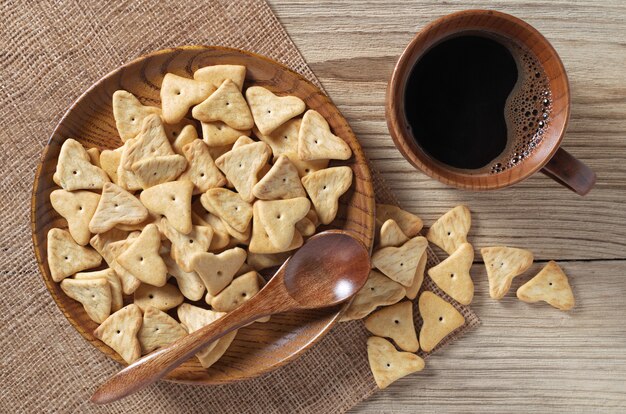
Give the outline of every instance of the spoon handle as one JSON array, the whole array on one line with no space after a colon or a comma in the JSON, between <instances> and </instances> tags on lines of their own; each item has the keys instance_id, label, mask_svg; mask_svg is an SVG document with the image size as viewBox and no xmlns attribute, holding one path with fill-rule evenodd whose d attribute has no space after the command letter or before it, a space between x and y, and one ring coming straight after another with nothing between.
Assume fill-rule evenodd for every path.
<instances>
[{"instance_id":1,"label":"spoon handle","mask_svg":"<svg viewBox=\"0 0 626 414\"><path fill-rule=\"evenodd\" d=\"M135 362L112 377L97 390L91 398L91 402L98 404L104 404L118 400L144 388L161 378L194 355L204 347L232 331L250 323L259 318L275 313L277 309L267 305L260 291L259 293L236 309L210 324L184 337L165 348L159 350Z\"/></svg>"}]
</instances>

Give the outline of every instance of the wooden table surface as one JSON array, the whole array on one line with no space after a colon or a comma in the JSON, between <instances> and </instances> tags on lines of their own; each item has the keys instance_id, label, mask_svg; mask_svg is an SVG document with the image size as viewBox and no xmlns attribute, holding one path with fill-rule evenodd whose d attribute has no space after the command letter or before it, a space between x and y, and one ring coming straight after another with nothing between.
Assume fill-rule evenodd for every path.
<instances>
[{"instance_id":1,"label":"wooden table surface","mask_svg":"<svg viewBox=\"0 0 626 414\"><path fill-rule=\"evenodd\" d=\"M474 222L469 237L476 248L500 244L532 249L537 261L526 275L516 279L509 295L499 302L489 298L484 264L477 261L473 273L477 293L472 306L483 321L478 328L428 360L426 370L399 381L353 409L355 413L403 412L473 412L492 413L515 412L626 412L626 2L619 0L575 1L525 0L486 2L424 2L294 1L274 0L269 3L326 89L350 122L376 168L381 171L405 208L419 214L427 225L452 206L463 202L471 208ZM539 29L555 47L567 68L572 92L572 115L563 147L587 163L598 173L597 185L588 196L581 198L539 174L512 188L495 192L476 193L451 189L414 170L393 146L384 117L385 88L396 60L414 34L428 22L444 14L464 9L488 7L515 15ZM567 314L543 304L526 304L515 299L514 290L550 259L556 260L568 274L576 296L577 306Z\"/></svg>"}]
</instances>

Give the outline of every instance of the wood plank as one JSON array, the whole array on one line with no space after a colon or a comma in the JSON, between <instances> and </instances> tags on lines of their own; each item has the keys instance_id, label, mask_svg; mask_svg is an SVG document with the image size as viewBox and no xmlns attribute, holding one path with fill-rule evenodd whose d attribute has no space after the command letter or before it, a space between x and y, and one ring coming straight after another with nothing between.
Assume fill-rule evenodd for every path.
<instances>
[{"instance_id":1,"label":"wood plank","mask_svg":"<svg viewBox=\"0 0 626 414\"><path fill-rule=\"evenodd\" d=\"M560 53L568 72L572 90L572 117L563 146L590 165L598 174L598 185L587 197L581 198L560 187L540 174L512 188L495 192L475 193L451 189L414 170L396 150L388 134L384 114L385 87L397 58L416 31L438 16L461 9L484 7L484 3L465 1L456 3L320 1L270 1L273 9L331 96L348 119L375 167L380 170L404 206L421 215L427 224L457 203L466 203L474 213L473 241L479 247L496 244L507 244L532 249L538 259L603 259L626 258L626 166L626 141L622 138L626 125L626 73L623 69L626 58L626 3L595 0L572 2L519 1L491 2L489 7L521 17L542 31Z\"/></svg>"},{"instance_id":2,"label":"wood plank","mask_svg":"<svg viewBox=\"0 0 626 414\"><path fill-rule=\"evenodd\" d=\"M528 304L517 300L514 291L544 265L536 263L527 273L515 279L510 293L500 302L489 298L485 269L481 263L473 266L472 273L476 286L476 294L472 307L482 319L482 325L428 360L424 371L402 379L354 408L353 413L471 412L492 413L515 412L537 413L556 412L623 412L626 405L626 326L622 320L626 306L626 261L561 262L573 287L577 303L571 312L562 312L542 303Z\"/></svg>"}]
</instances>

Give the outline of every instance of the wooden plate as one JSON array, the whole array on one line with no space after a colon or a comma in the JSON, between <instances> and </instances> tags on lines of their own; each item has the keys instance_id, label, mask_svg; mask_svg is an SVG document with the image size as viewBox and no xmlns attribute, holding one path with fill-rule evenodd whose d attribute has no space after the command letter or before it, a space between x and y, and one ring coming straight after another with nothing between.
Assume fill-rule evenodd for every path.
<instances>
[{"instance_id":1,"label":"wooden plate","mask_svg":"<svg viewBox=\"0 0 626 414\"><path fill-rule=\"evenodd\" d=\"M159 51L137 59L113 71L88 89L69 109L56 128L43 152L42 159L35 176L31 212L34 249L45 284L62 312L87 341L118 362L124 363L120 357L91 333L98 326L90 320L79 303L67 297L51 277L46 258L46 237L48 230L54 227L67 228L67 223L51 208L48 195L56 188L52 179L61 145L67 137L76 139L87 148L113 149L121 145L112 114L112 94L119 89L124 89L134 94L145 104L160 106L159 90L163 77L167 72L191 78L194 71L203 66L218 64L238 64L247 66L246 86L260 85L280 94L297 96L304 100L308 108L314 109L324 116L335 134L343 138L350 146L354 155L350 160L340 163L352 167L355 179L351 188L341 199L338 218L331 226L351 231L371 249L374 230L374 193L369 170L361 148L346 120L326 95L300 75L280 64L262 56L234 49L218 47L191 46ZM240 330L234 342L219 362L209 369L203 369L195 357L168 375L168 379L181 382L213 384L231 382L260 375L291 361L323 336L339 317L340 307L326 310L294 313L275 316L267 323L257 323Z\"/></svg>"}]
</instances>

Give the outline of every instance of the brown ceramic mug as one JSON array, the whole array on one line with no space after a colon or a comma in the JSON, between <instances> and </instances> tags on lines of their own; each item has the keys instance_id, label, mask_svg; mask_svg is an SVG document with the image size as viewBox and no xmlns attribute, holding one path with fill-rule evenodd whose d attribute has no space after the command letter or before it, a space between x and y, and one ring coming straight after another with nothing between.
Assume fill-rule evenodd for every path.
<instances>
[{"instance_id":1,"label":"brown ceramic mug","mask_svg":"<svg viewBox=\"0 0 626 414\"><path fill-rule=\"evenodd\" d=\"M525 179L539 170L580 195L586 194L595 184L595 174L591 169L560 147L568 122L570 111L570 94L567 76L560 58L549 42L535 29L523 21L511 15L489 10L468 10L451 14L434 21L417 34L404 51L397 63L387 89L386 106L387 123L395 145L411 164L428 175L446 184L465 189L478 190L498 189L512 185ZM430 155L418 142L407 119L405 108L405 93L408 79L414 66L426 52L443 41L467 33L477 34L481 36L508 39L533 54L543 69L551 92L549 123L542 133L541 140L527 156L511 167L501 170L482 171L456 168L444 163Z\"/></svg>"}]
</instances>

